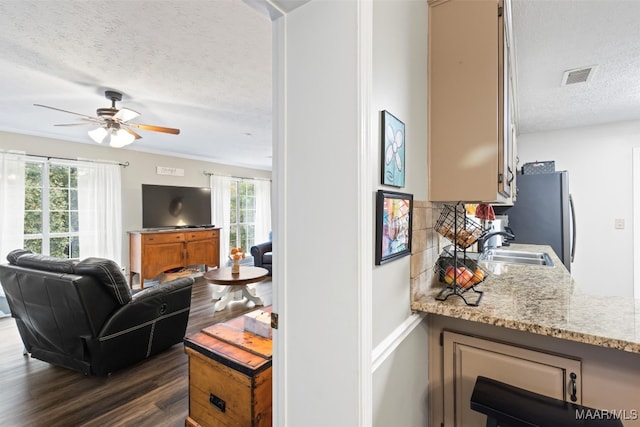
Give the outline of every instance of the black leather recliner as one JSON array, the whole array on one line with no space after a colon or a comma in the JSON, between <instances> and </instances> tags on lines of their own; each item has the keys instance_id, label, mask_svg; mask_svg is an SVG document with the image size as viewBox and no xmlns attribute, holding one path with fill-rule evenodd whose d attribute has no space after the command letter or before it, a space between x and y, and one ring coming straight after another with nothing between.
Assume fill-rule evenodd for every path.
<instances>
[{"instance_id":1,"label":"black leather recliner","mask_svg":"<svg viewBox=\"0 0 640 427\"><path fill-rule=\"evenodd\" d=\"M270 241L268 242L262 243L251 247L250 251L254 259L254 266L264 268L268 270L270 276L272 273L272 242Z\"/></svg>"},{"instance_id":2,"label":"black leather recliner","mask_svg":"<svg viewBox=\"0 0 640 427\"><path fill-rule=\"evenodd\" d=\"M180 278L132 295L125 278L116 263L108 259L88 258L80 262L41 255L22 250L14 250L6 257L10 264L0 265L0 280L26 350L32 357L89 375L104 375L133 364L160 352L182 341L185 335L191 302L192 278Z\"/></svg>"}]
</instances>

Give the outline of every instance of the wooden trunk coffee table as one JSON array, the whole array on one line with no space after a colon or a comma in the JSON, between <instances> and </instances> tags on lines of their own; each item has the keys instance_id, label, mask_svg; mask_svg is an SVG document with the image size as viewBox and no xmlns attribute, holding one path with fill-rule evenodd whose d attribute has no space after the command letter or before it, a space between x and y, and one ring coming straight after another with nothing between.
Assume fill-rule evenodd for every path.
<instances>
[{"instance_id":1,"label":"wooden trunk coffee table","mask_svg":"<svg viewBox=\"0 0 640 427\"><path fill-rule=\"evenodd\" d=\"M228 267L220 268L208 271L202 276L208 281L214 284L228 286L223 292L221 299L216 302L214 307L217 312L225 308L228 303L233 299L233 292L241 290L243 296L250 302L257 306L262 306L263 302L260 298L255 296L250 293L247 285L253 283L259 282L265 279L268 275L268 270L260 267L248 266L240 266L240 272L237 274L232 274L232 268ZM241 289L234 288L241 287Z\"/></svg>"},{"instance_id":2,"label":"wooden trunk coffee table","mask_svg":"<svg viewBox=\"0 0 640 427\"><path fill-rule=\"evenodd\" d=\"M228 321L207 327L195 334L185 338L184 343L185 351L189 359L189 414L184 424L188 427L212 427L216 426L253 427L272 427L272 340L244 330L244 317L240 316ZM264 312L270 312L272 307L264 307Z\"/></svg>"}]
</instances>

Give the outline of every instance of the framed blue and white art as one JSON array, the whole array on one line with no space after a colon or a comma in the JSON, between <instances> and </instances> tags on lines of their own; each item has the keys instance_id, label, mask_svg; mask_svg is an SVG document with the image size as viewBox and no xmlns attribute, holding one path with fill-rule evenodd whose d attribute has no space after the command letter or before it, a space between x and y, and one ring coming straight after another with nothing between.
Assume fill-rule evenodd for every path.
<instances>
[{"instance_id":1,"label":"framed blue and white art","mask_svg":"<svg viewBox=\"0 0 640 427\"><path fill-rule=\"evenodd\" d=\"M382 184L402 188L405 184L405 126L403 122L384 109L381 113L382 177Z\"/></svg>"}]
</instances>

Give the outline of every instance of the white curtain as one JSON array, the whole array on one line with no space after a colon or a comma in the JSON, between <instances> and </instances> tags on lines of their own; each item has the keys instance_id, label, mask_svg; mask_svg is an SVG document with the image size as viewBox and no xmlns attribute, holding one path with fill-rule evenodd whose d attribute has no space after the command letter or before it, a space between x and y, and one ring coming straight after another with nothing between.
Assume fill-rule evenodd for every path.
<instances>
[{"instance_id":1,"label":"white curtain","mask_svg":"<svg viewBox=\"0 0 640 427\"><path fill-rule=\"evenodd\" d=\"M265 180L255 180L254 184L256 203L255 234L255 244L259 244L270 240L271 224L271 181Z\"/></svg>"},{"instance_id":2,"label":"white curtain","mask_svg":"<svg viewBox=\"0 0 640 427\"><path fill-rule=\"evenodd\" d=\"M0 151L0 262L6 262L6 256L11 250L24 247L24 211L25 189L25 155L17 153L9 153Z\"/></svg>"},{"instance_id":3,"label":"white curtain","mask_svg":"<svg viewBox=\"0 0 640 427\"><path fill-rule=\"evenodd\" d=\"M122 191L120 166L116 164L109 164L85 162L78 162L78 190L80 258L92 257L109 258L121 266L122 248Z\"/></svg>"},{"instance_id":4,"label":"white curtain","mask_svg":"<svg viewBox=\"0 0 640 427\"><path fill-rule=\"evenodd\" d=\"M17 153L8 153L0 151L0 263L5 263L7 254L14 249L24 248L24 211L25 189L25 155ZM2 304L0 306L0 317L8 316L4 291L0 285L0 295ZM3 310L7 310L6 314Z\"/></svg>"},{"instance_id":5,"label":"white curtain","mask_svg":"<svg viewBox=\"0 0 640 427\"><path fill-rule=\"evenodd\" d=\"M220 234L220 251L221 265L225 265L229 252L229 239L230 217L230 196L231 178L227 176L210 175L210 183L212 198L212 222L217 227L221 227Z\"/></svg>"}]
</instances>

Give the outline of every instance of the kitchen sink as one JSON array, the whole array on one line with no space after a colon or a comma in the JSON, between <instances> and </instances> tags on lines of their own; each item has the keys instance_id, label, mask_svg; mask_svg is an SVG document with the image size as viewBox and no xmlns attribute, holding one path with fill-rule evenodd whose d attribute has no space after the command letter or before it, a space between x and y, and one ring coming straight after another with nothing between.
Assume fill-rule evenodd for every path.
<instances>
[{"instance_id":1,"label":"kitchen sink","mask_svg":"<svg viewBox=\"0 0 640 427\"><path fill-rule=\"evenodd\" d=\"M478 260L484 262L528 265L552 267L555 265L547 252L537 252L521 251L501 249L488 249L479 256Z\"/></svg>"}]
</instances>

